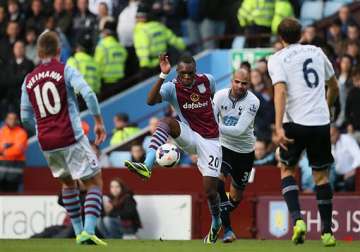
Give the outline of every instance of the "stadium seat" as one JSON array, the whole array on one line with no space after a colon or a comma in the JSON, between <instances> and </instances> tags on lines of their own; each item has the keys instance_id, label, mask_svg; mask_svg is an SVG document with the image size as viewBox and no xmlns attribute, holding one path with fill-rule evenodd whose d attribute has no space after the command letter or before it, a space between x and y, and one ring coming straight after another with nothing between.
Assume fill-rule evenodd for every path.
<instances>
[{"instance_id":1,"label":"stadium seat","mask_svg":"<svg viewBox=\"0 0 360 252\"><path fill-rule=\"evenodd\" d=\"M313 22L318 20L322 18L323 10L324 6L324 2L321 0L317 0L315 1L305 1L301 7L300 14L300 19L303 26L306 26L313 23Z\"/></svg>"},{"instance_id":2,"label":"stadium seat","mask_svg":"<svg viewBox=\"0 0 360 252\"><path fill-rule=\"evenodd\" d=\"M131 155L130 152L126 151L114 151L110 153L109 158L110 165L113 167L124 167L124 161L127 160L131 159Z\"/></svg>"},{"instance_id":3,"label":"stadium seat","mask_svg":"<svg viewBox=\"0 0 360 252\"><path fill-rule=\"evenodd\" d=\"M341 1L327 1L326 3L325 1L323 16L326 17L332 15L337 12L340 8L341 6L345 5L345 3Z\"/></svg>"}]
</instances>

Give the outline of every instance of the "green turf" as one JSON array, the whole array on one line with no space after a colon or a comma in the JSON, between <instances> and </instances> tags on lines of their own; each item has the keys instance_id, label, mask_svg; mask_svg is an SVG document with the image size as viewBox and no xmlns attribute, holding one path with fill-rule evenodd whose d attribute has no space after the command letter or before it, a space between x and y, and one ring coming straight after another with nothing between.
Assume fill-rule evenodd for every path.
<instances>
[{"instance_id":1,"label":"green turf","mask_svg":"<svg viewBox=\"0 0 360 252\"><path fill-rule=\"evenodd\" d=\"M320 241L308 241L303 245L294 246L290 241L277 241L273 240L269 241L255 240L239 240L231 244L223 244L219 242L214 245L204 245L201 240L183 241L173 241L127 240L107 240L108 247L86 246L80 246L75 244L74 240L68 239L32 239L30 240L0 240L0 252L68 252L87 251L132 252L180 252L184 251L195 252L216 251L227 252L290 252L294 251L309 252L333 252L337 251L342 252L360 252L360 241L352 242L338 242L337 246L333 248L327 248L323 247Z\"/></svg>"}]
</instances>

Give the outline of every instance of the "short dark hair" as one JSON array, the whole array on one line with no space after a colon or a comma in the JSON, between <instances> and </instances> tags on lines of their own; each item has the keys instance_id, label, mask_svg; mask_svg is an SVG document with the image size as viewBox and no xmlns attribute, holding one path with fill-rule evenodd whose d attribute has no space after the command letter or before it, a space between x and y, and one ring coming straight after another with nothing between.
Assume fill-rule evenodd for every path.
<instances>
[{"instance_id":1,"label":"short dark hair","mask_svg":"<svg viewBox=\"0 0 360 252\"><path fill-rule=\"evenodd\" d=\"M50 31L46 31L39 36L37 44L37 49L39 57L42 58L54 56L56 56L58 52L58 49L60 45L58 36L56 32Z\"/></svg>"},{"instance_id":2,"label":"short dark hair","mask_svg":"<svg viewBox=\"0 0 360 252\"><path fill-rule=\"evenodd\" d=\"M129 122L129 118L128 114L124 113L117 113L115 116L116 119L121 120L125 122Z\"/></svg>"},{"instance_id":3,"label":"short dark hair","mask_svg":"<svg viewBox=\"0 0 360 252\"><path fill-rule=\"evenodd\" d=\"M284 41L289 44L293 44L299 42L299 41L301 37L301 29L302 29L301 25L297 19L293 18L284 18L281 22L278 27L278 34L281 38Z\"/></svg>"},{"instance_id":4,"label":"short dark hair","mask_svg":"<svg viewBox=\"0 0 360 252\"><path fill-rule=\"evenodd\" d=\"M178 64L183 63L189 64L193 64L196 65L196 62L194 58L192 58L194 57L188 54L183 54L185 55L181 55L178 61Z\"/></svg>"}]
</instances>

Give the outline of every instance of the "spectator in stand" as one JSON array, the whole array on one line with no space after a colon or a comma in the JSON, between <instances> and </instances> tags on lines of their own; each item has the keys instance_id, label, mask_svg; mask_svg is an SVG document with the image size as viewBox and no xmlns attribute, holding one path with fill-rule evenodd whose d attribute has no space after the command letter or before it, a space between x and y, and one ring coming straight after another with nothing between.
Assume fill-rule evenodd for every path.
<instances>
[{"instance_id":1,"label":"spectator in stand","mask_svg":"<svg viewBox=\"0 0 360 252\"><path fill-rule=\"evenodd\" d=\"M152 0L152 6L151 8L154 15L157 20L163 23L170 29L178 36L182 35L181 28L181 23L184 18L185 18L186 14L185 1L183 0Z\"/></svg>"},{"instance_id":2,"label":"spectator in stand","mask_svg":"<svg viewBox=\"0 0 360 252\"><path fill-rule=\"evenodd\" d=\"M333 126L330 130L331 134L332 152L333 157L334 155L336 176L335 189L349 191L355 191L355 178L356 168L360 168L360 150L359 146L356 141L351 135L347 134L340 134L339 129Z\"/></svg>"},{"instance_id":3,"label":"spectator in stand","mask_svg":"<svg viewBox=\"0 0 360 252\"><path fill-rule=\"evenodd\" d=\"M142 146L143 145L137 144L133 144L131 147L130 154L131 152L131 161L136 162L144 162L145 158L145 152Z\"/></svg>"},{"instance_id":4,"label":"spectator in stand","mask_svg":"<svg viewBox=\"0 0 360 252\"><path fill-rule=\"evenodd\" d=\"M257 115L255 119L255 136L265 139L270 139L272 130L271 129L271 125L274 123L275 113L273 101L271 94L264 81L263 82L263 77L258 69L252 69L250 77L251 81L252 89L260 101L260 106L258 110Z\"/></svg>"},{"instance_id":5,"label":"spectator in stand","mask_svg":"<svg viewBox=\"0 0 360 252\"><path fill-rule=\"evenodd\" d=\"M89 11L93 14L97 16L100 14L100 8L99 8L101 4L105 4L107 11L110 16L113 14L113 2L117 1L119 0L89 0Z\"/></svg>"},{"instance_id":6,"label":"spectator in stand","mask_svg":"<svg viewBox=\"0 0 360 252\"><path fill-rule=\"evenodd\" d=\"M268 141L266 140L257 139L255 143L255 155L254 166L267 165L276 165L277 163L276 159L275 158L275 152L269 149L270 145Z\"/></svg>"},{"instance_id":7,"label":"spectator in stand","mask_svg":"<svg viewBox=\"0 0 360 252\"><path fill-rule=\"evenodd\" d=\"M4 37L6 34L6 26L7 22L8 22L6 13L5 8L5 7L0 5L0 39Z\"/></svg>"},{"instance_id":8,"label":"spectator in stand","mask_svg":"<svg viewBox=\"0 0 360 252\"><path fill-rule=\"evenodd\" d=\"M117 41L116 36L116 24L113 22L106 22L104 26L104 30L101 31L102 38L96 46L94 58L99 67L100 76L102 80L102 88L106 89L118 83L125 75L125 62L127 57L127 53L124 47Z\"/></svg>"},{"instance_id":9,"label":"spectator in stand","mask_svg":"<svg viewBox=\"0 0 360 252\"><path fill-rule=\"evenodd\" d=\"M137 204L134 198L133 193L120 178L116 178L111 180L110 185L110 192L108 196L104 196L103 203L103 210L104 214L103 218L98 221L98 226L99 230L105 238L113 238L136 239L136 234L139 228L141 228L141 223L138 211L137 210Z\"/></svg>"},{"instance_id":10,"label":"spectator in stand","mask_svg":"<svg viewBox=\"0 0 360 252\"><path fill-rule=\"evenodd\" d=\"M136 54L138 58L143 77L146 77L153 74L158 71L159 65L159 54L168 52L168 46L172 46L181 51L185 50L186 46L182 38L178 37L169 29L161 23L156 21L153 21L151 15L149 6L145 4L141 4L138 8L136 16L136 23L134 31L134 43Z\"/></svg>"},{"instance_id":11,"label":"spectator in stand","mask_svg":"<svg viewBox=\"0 0 360 252\"><path fill-rule=\"evenodd\" d=\"M0 42L0 57L2 61L6 64L7 64L12 57L12 49L15 43L19 38L19 32L20 28L18 23L15 21L9 21L7 25L6 34L6 36L1 39Z\"/></svg>"},{"instance_id":12,"label":"spectator in stand","mask_svg":"<svg viewBox=\"0 0 360 252\"><path fill-rule=\"evenodd\" d=\"M53 16L49 16L46 20L45 27L46 27L45 31L52 31L56 32L59 38L60 42L60 49L61 47L60 54L60 62L65 63L71 55L72 51L70 44L66 36L57 25L57 24L54 17Z\"/></svg>"},{"instance_id":13,"label":"spectator in stand","mask_svg":"<svg viewBox=\"0 0 360 252\"><path fill-rule=\"evenodd\" d=\"M349 24L356 23L355 19L350 15L350 11L348 6L345 5L340 8L338 13L338 17L341 23L341 32L344 37L347 35L347 32Z\"/></svg>"},{"instance_id":14,"label":"spectator in stand","mask_svg":"<svg viewBox=\"0 0 360 252\"><path fill-rule=\"evenodd\" d=\"M360 145L360 72L358 71L354 73L353 80L353 87L349 92L346 103L345 114L346 120L348 124L348 133L353 135L353 136Z\"/></svg>"},{"instance_id":15,"label":"spectator in stand","mask_svg":"<svg viewBox=\"0 0 360 252\"><path fill-rule=\"evenodd\" d=\"M78 11L77 12L73 18L72 35L72 44L74 44L77 40L80 35L88 33L91 34L91 37L94 44L96 44L98 31L97 22L96 16L89 11L88 6L88 0L77 0L77 7Z\"/></svg>"},{"instance_id":16,"label":"spectator in stand","mask_svg":"<svg viewBox=\"0 0 360 252\"><path fill-rule=\"evenodd\" d=\"M67 60L67 65L71 66L77 69L84 77L84 78L93 91L97 94L99 94L101 90L101 83L99 71L99 66L91 55L92 42L90 34L84 34L83 36L79 36L77 43L76 42L75 54Z\"/></svg>"},{"instance_id":17,"label":"spectator in stand","mask_svg":"<svg viewBox=\"0 0 360 252\"><path fill-rule=\"evenodd\" d=\"M345 109L347 97L349 93L349 91L352 87L353 86L352 81L352 73L353 67L352 63L353 61L351 56L349 55L344 55L340 57L339 72L337 76L337 77L339 85L339 99L338 97L339 105L339 113L336 120L336 124L339 128L340 127L344 124L345 120Z\"/></svg>"},{"instance_id":18,"label":"spectator in stand","mask_svg":"<svg viewBox=\"0 0 360 252\"><path fill-rule=\"evenodd\" d=\"M149 147L152 136L155 132L159 122L159 119L156 117L152 117L151 119L150 117L148 128L149 126L149 135L145 136L145 137L142 144L143 149L147 152L148 148Z\"/></svg>"},{"instance_id":19,"label":"spectator in stand","mask_svg":"<svg viewBox=\"0 0 360 252\"><path fill-rule=\"evenodd\" d=\"M14 111L19 112L20 101L21 91L21 86L26 75L32 71L34 67L34 65L32 61L26 58L25 53L25 46L24 42L19 40L20 41L15 42L13 49L13 53L14 57L11 59L6 68L7 75L6 82L7 86L8 86L6 98L8 102L9 106L9 110L13 110Z\"/></svg>"},{"instance_id":20,"label":"spectator in stand","mask_svg":"<svg viewBox=\"0 0 360 252\"><path fill-rule=\"evenodd\" d=\"M355 23L351 23L348 25L347 34L347 40L350 41L358 42L359 38L359 28L357 24Z\"/></svg>"},{"instance_id":21,"label":"spectator in stand","mask_svg":"<svg viewBox=\"0 0 360 252\"><path fill-rule=\"evenodd\" d=\"M73 20L75 13L75 8L73 0L64 0L64 9L68 15L70 15Z\"/></svg>"},{"instance_id":22,"label":"spectator in stand","mask_svg":"<svg viewBox=\"0 0 360 252\"><path fill-rule=\"evenodd\" d=\"M335 54L339 55L340 54L343 52L345 44L344 43L344 38L341 32L341 23L339 19L335 19L331 24L328 30L327 35L327 41L330 46L334 48L335 52Z\"/></svg>"},{"instance_id":23,"label":"spectator in stand","mask_svg":"<svg viewBox=\"0 0 360 252\"><path fill-rule=\"evenodd\" d=\"M139 63L135 52L133 36L135 26L136 22L136 15L139 3L139 0L130 0L128 4L119 15L118 19L117 28L117 32L118 38L121 44L124 45L127 51L128 55L126 62L125 72L125 76L132 76L138 71L139 67Z\"/></svg>"},{"instance_id":24,"label":"spectator in stand","mask_svg":"<svg viewBox=\"0 0 360 252\"><path fill-rule=\"evenodd\" d=\"M110 141L110 145L117 145L133 136L141 130L137 127L133 125L129 124L129 118L127 114L123 113L119 113L115 115L114 120L113 119L115 128L113 132L113 135Z\"/></svg>"},{"instance_id":25,"label":"spectator in stand","mask_svg":"<svg viewBox=\"0 0 360 252\"><path fill-rule=\"evenodd\" d=\"M6 117L4 126L0 130L0 192L18 192L21 187L23 179L23 169L25 166L25 153L27 146L27 135L26 131L19 126L17 113L9 112Z\"/></svg>"},{"instance_id":26,"label":"spectator in stand","mask_svg":"<svg viewBox=\"0 0 360 252\"><path fill-rule=\"evenodd\" d=\"M25 18L25 13L21 12L20 6L18 0L8 0L8 20L10 21L17 22L19 25L19 29L25 25L25 21L26 17Z\"/></svg>"},{"instance_id":27,"label":"spectator in stand","mask_svg":"<svg viewBox=\"0 0 360 252\"><path fill-rule=\"evenodd\" d=\"M97 15L99 22L98 26L100 31L102 31L104 28L106 22L115 22L115 19L109 14L109 10L108 5L104 2L100 2L98 5L98 13Z\"/></svg>"},{"instance_id":28,"label":"spectator in stand","mask_svg":"<svg viewBox=\"0 0 360 252\"><path fill-rule=\"evenodd\" d=\"M30 60L36 65L40 62L40 60L37 54L36 46L37 36L35 29L31 28L29 28L26 30L25 41L26 39L25 54L26 58L27 58Z\"/></svg>"},{"instance_id":29,"label":"spectator in stand","mask_svg":"<svg viewBox=\"0 0 360 252\"><path fill-rule=\"evenodd\" d=\"M64 0L54 0L53 7L54 10L53 14L52 14L55 20L55 21L62 32L63 33L67 36L69 36L71 31L72 19L72 15L68 12L65 9Z\"/></svg>"},{"instance_id":30,"label":"spectator in stand","mask_svg":"<svg viewBox=\"0 0 360 252\"><path fill-rule=\"evenodd\" d=\"M31 10L30 15L26 20L26 27L31 27L35 29L38 35L44 31L46 20L46 16L43 9L43 5L41 0L32 0L31 5Z\"/></svg>"},{"instance_id":31,"label":"spectator in stand","mask_svg":"<svg viewBox=\"0 0 360 252\"><path fill-rule=\"evenodd\" d=\"M360 65L360 57L359 46L358 42L352 41L350 41L345 44L347 44L346 47L344 54L347 54L351 56L353 60L353 63L352 63L355 69L357 69Z\"/></svg>"},{"instance_id":32,"label":"spectator in stand","mask_svg":"<svg viewBox=\"0 0 360 252\"><path fill-rule=\"evenodd\" d=\"M230 3L230 0L201 0L202 8L204 19L201 25L201 29L202 39L205 40L203 44L205 50L208 49L214 49L219 47L219 39L224 35L225 27L225 21L228 11L227 7Z\"/></svg>"}]
</instances>

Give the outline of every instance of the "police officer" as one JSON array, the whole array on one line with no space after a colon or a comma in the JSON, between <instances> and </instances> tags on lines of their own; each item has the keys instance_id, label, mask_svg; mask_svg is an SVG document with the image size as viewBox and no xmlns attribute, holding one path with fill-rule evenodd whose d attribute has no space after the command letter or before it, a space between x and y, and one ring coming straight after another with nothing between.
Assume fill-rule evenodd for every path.
<instances>
[{"instance_id":1,"label":"police officer","mask_svg":"<svg viewBox=\"0 0 360 252\"><path fill-rule=\"evenodd\" d=\"M186 46L182 38L178 37L168 28L163 24L159 22L152 20L151 19L150 7L145 4L140 4L137 11L136 18L136 25L134 31L134 44L137 56L139 60L139 64L141 69L147 69L151 71L158 68L159 62L159 54L168 52L168 46L170 45L181 51L185 49Z\"/></svg>"},{"instance_id":2,"label":"police officer","mask_svg":"<svg viewBox=\"0 0 360 252\"><path fill-rule=\"evenodd\" d=\"M99 65L95 61L91 55L92 39L90 34L85 34L79 37L76 43L75 54L67 60L67 64L75 68L83 75L85 80L96 94L99 94L101 89L101 83L99 69Z\"/></svg>"},{"instance_id":3,"label":"police officer","mask_svg":"<svg viewBox=\"0 0 360 252\"><path fill-rule=\"evenodd\" d=\"M261 47L266 46L270 39L272 22L273 16L274 18L275 4L276 0L259 0L255 1L251 0L244 0L241 6L238 11L238 19L241 27L244 27L245 31L245 35L247 36L246 43L246 47Z\"/></svg>"},{"instance_id":4,"label":"police officer","mask_svg":"<svg viewBox=\"0 0 360 252\"><path fill-rule=\"evenodd\" d=\"M100 74L103 84L108 85L114 84L119 82L125 75L125 63L127 56L127 52L125 48L117 41L116 36L116 23L109 21L105 23L104 28L101 33L102 38L96 47L95 52L95 60L98 65L100 70Z\"/></svg>"}]
</instances>

